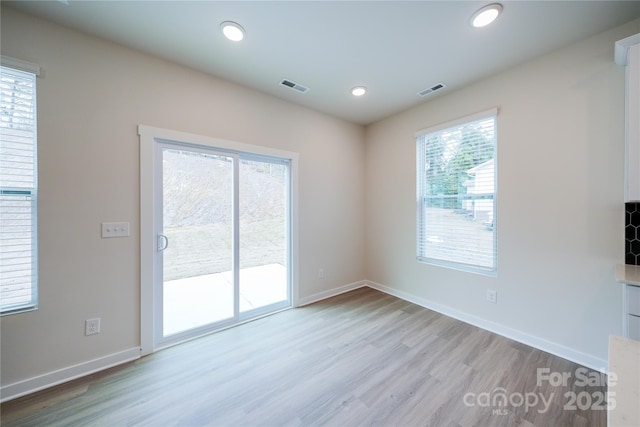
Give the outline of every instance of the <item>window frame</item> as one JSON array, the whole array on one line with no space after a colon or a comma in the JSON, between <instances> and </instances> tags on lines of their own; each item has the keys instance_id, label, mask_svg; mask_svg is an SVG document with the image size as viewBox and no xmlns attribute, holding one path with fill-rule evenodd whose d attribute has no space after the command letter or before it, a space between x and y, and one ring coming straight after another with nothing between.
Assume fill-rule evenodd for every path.
<instances>
[{"instance_id":1,"label":"window frame","mask_svg":"<svg viewBox=\"0 0 640 427\"><path fill-rule=\"evenodd\" d=\"M497 277L498 265L498 217L497 213L498 201L498 160L497 156L498 138L498 108L493 108L478 113L466 116L417 131L414 135L416 143L416 260L421 263L490 276ZM428 195L426 191L427 181L425 161L427 137L448 130L459 129L466 125L493 117L493 157L489 160L493 160L493 189L492 198L483 194L465 193L462 198L460 193L454 194ZM492 266L488 267L483 265L456 261L436 257L426 251L426 245L428 224L426 218L426 198L433 200L438 199L444 200L453 198L457 200L485 200L490 198L493 200L492 213ZM481 163L472 168L478 167Z\"/></svg>"},{"instance_id":2,"label":"window frame","mask_svg":"<svg viewBox=\"0 0 640 427\"><path fill-rule=\"evenodd\" d=\"M32 104L33 124L32 134L33 138L33 150L32 154L33 168L33 185L29 187L22 187L8 186L2 187L0 182L0 196L23 196L29 198L31 214L30 229L31 238L30 242L31 256L31 292L29 301L10 304L4 304L2 291L0 289L0 316L5 316L37 310L39 306L38 253L38 183L37 134L38 130L37 105L37 81L40 74L40 69L38 65L0 55L0 66L13 72L26 73L31 75L33 80Z\"/></svg>"}]
</instances>

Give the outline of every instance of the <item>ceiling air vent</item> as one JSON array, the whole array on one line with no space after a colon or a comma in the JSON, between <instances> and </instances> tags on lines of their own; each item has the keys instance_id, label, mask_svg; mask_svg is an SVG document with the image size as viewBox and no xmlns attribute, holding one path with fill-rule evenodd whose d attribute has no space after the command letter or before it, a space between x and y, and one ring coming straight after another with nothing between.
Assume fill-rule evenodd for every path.
<instances>
[{"instance_id":1,"label":"ceiling air vent","mask_svg":"<svg viewBox=\"0 0 640 427\"><path fill-rule=\"evenodd\" d=\"M431 93L444 88L447 87L446 84L442 83L438 83L429 88L423 90L419 92L418 93L419 96L425 96Z\"/></svg>"},{"instance_id":2,"label":"ceiling air vent","mask_svg":"<svg viewBox=\"0 0 640 427\"><path fill-rule=\"evenodd\" d=\"M310 89L306 87L296 83L290 80L284 79L279 83L291 89L292 89L301 93L304 93Z\"/></svg>"}]
</instances>

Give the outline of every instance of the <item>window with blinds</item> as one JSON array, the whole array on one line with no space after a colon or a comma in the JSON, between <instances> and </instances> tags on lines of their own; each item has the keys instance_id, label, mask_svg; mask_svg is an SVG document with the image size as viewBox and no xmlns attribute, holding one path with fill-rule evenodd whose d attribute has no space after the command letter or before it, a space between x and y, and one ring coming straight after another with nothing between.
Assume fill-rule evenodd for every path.
<instances>
[{"instance_id":1,"label":"window with blinds","mask_svg":"<svg viewBox=\"0 0 640 427\"><path fill-rule=\"evenodd\" d=\"M496 128L497 110L491 110L416 133L417 147L417 256L418 261L465 270L495 275L497 270L496 195Z\"/></svg>"},{"instance_id":2,"label":"window with blinds","mask_svg":"<svg viewBox=\"0 0 640 427\"><path fill-rule=\"evenodd\" d=\"M36 119L36 74L4 65L7 61L3 56L0 68L0 314L5 315L37 308L37 190L36 145L37 126Z\"/></svg>"}]
</instances>

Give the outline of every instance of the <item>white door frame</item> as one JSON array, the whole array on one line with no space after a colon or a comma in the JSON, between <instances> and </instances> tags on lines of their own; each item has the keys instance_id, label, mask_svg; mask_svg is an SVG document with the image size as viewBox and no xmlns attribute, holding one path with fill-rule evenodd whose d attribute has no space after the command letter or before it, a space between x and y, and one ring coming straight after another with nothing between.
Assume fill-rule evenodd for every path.
<instances>
[{"instance_id":1,"label":"white door frame","mask_svg":"<svg viewBox=\"0 0 640 427\"><path fill-rule=\"evenodd\" d=\"M155 210L154 215L155 223L154 236L158 248L160 244L160 236L164 236L164 200L163 195L164 187L163 180L164 150L183 150L225 157L231 159L232 171L228 177L232 182L232 200L231 207L232 227L232 258L233 316L210 324L205 324L167 336L164 335L164 277L163 273L164 251L157 248L154 252L153 295L154 301L154 348L159 349L200 336L225 326L233 326L239 322L239 194L239 179L240 157L237 152L228 152L206 146L179 143L172 141L156 141L156 160L154 172L154 196ZM166 244L172 244L167 239Z\"/></svg>"},{"instance_id":2,"label":"white door frame","mask_svg":"<svg viewBox=\"0 0 640 427\"><path fill-rule=\"evenodd\" d=\"M154 298L154 284L157 279L154 267L154 260L156 249L156 228L158 220L155 213L157 198L155 193L154 176L155 161L160 142L196 145L218 149L280 158L290 160L290 253L289 257L291 302L294 308L298 303L298 153L271 148L164 129L139 124L138 131L140 138L140 283L140 339L141 355L151 354L155 351Z\"/></svg>"}]
</instances>

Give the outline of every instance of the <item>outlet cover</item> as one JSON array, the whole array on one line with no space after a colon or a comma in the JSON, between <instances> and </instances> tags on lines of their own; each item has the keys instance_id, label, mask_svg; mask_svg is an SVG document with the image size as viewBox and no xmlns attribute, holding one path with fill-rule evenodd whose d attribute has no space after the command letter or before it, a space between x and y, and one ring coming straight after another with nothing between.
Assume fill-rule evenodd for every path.
<instances>
[{"instance_id":1,"label":"outlet cover","mask_svg":"<svg viewBox=\"0 0 640 427\"><path fill-rule=\"evenodd\" d=\"M87 336L96 334L100 333L100 318L96 318L92 319L87 319L85 322L85 335Z\"/></svg>"},{"instance_id":2,"label":"outlet cover","mask_svg":"<svg viewBox=\"0 0 640 427\"><path fill-rule=\"evenodd\" d=\"M486 297L487 301L488 301L495 304L496 302L497 304L497 291L495 290L487 290Z\"/></svg>"}]
</instances>

